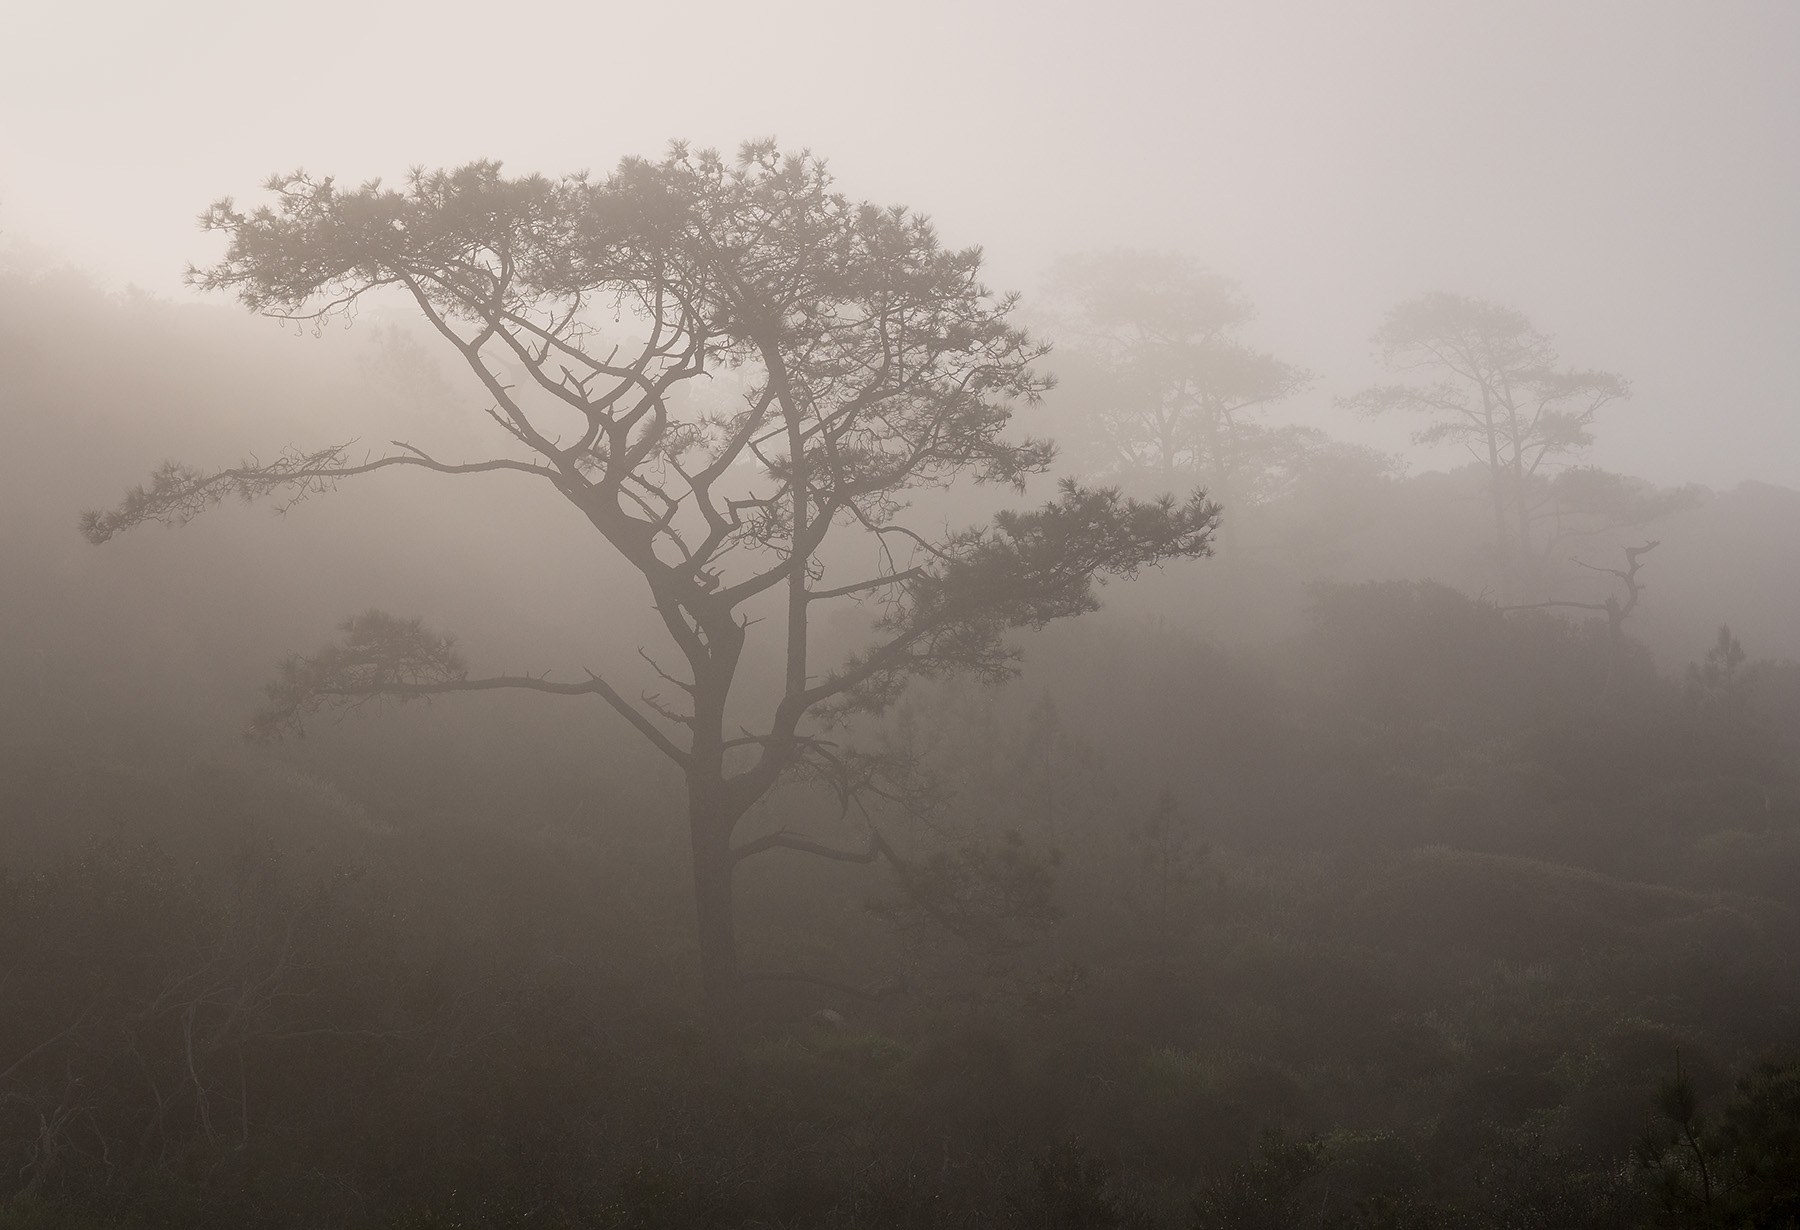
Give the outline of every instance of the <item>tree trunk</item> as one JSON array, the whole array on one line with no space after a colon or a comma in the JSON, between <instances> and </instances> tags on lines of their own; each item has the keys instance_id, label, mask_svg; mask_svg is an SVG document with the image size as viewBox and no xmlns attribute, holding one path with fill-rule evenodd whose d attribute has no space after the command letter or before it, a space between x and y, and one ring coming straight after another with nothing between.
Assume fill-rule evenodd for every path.
<instances>
[{"instance_id":1,"label":"tree trunk","mask_svg":"<svg viewBox=\"0 0 1800 1230\"><path fill-rule=\"evenodd\" d=\"M1543 582L1543 570L1539 568L1531 527L1531 510L1526 477L1519 446L1515 440L1511 466L1519 544L1519 567L1522 581L1525 586L1524 595L1529 601L1545 597L1546 587Z\"/></svg>"},{"instance_id":2,"label":"tree trunk","mask_svg":"<svg viewBox=\"0 0 1800 1230\"><path fill-rule=\"evenodd\" d=\"M711 790L690 787L690 824L693 876L704 1009L708 1031L719 1037L729 1032L736 1018L738 975L734 920L733 878L734 864L730 840L731 827L722 807L718 806Z\"/></svg>"},{"instance_id":3,"label":"tree trunk","mask_svg":"<svg viewBox=\"0 0 1800 1230\"><path fill-rule=\"evenodd\" d=\"M1496 550L1502 604L1514 601L1515 563L1512 556L1504 487L1505 473L1491 391L1484 382L1481 387L1482 403L1482 416L1480 425L1485 437Z\"/></svg>"},{"instance_id":4,"label":"tree trunk","mask_svg":"<svg viewBox=\"0 0 1800 1230\"><path fill-rule=\"evenodd\" d=\"M1209 494L1224 510L1216 537L1220 559L1235 567L1238 561L1236 517L1238 512L1234 480L1237 460L1233 424L1219 407L1202 405L1202 411L1207 430L1212 473Z\"/></svg>"},{"instance_id":5,"label":"tree trunk","mask_svg":"<svg viewBox=\"0 0 1800 1230\"><path fill-rule=\"evenodd\" d=\"M1606 668L1600 702L1604 706L1612 701L1616 693L1625 649L1623 629L1624 614L1615 600L1610 597L1607 601L1608 636Z\"/></svg>"}]
</instances>

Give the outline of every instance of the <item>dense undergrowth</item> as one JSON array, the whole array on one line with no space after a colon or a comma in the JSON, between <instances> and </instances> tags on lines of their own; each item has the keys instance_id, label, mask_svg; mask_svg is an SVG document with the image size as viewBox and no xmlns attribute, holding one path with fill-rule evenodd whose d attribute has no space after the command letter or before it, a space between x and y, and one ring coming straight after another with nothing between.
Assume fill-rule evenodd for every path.
<instances>
[{"instance_id":1,"label":"dense undergrowth","mask_svg":"<svg viewBox=\"0 0 1800 1230\"><path fill-rule=\"evenodd\" d=\"M623 786L608 757L571 757L555 724L447 708L380 714L275 751L222 746L26 696L14 700L4 772L7 870L0 893L0 1227L359 1226L421 1229L522 1226L1539 1227L1795 1224L1800 1159L1800 941L1796 670L1742 664L1722 645L1685 680L1661 677L1641 656L1603 704L1604 641L1572 622L1512 615L1428 585L1322 590L1307 634L1266 657L1227 653L1155 629L1096 626L1065 664L1133 657L1184 683L1185 725L1126 688L1109 694L1070 665L1013 689L1017 696L1081 695L1072 713L955 687L917 694L874 738L908 746L948 787L948 804L927 821L886 818L914 873L796 861L749 864L739 886L749 965L831 981L752 980L736 1047L712 1046L699 1026L679 836L653 781ZM1191 749L1160 782L1132 761L1174 738ZM770 802L785 826L815 820L798 790Z\"/></svg>"}]
</instances>

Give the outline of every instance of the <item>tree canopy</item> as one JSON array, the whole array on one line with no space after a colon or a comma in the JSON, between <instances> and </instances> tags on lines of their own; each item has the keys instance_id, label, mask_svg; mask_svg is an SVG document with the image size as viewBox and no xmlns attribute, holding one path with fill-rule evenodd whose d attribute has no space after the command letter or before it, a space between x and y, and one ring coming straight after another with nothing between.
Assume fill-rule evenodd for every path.
<instances>
[{"instance_id":1,"label":"tree canopy","mask_svg":"<svg viewBox=\"0 0 1800 1230\"><path fill-rule=\"evenodd\" d=\"M1228 511L1277 499L1328 441L1316 430L1259 423L1259 412L1308 386L1312 374L1245 343L1238 334L1255 316L1255 308L1239 284L1176 254L1122 250L1062 257L1053 270L1050 290L1068 309L1069 325L1092 386L1075 390L1083 413L1075 442L1083 446L1096 471L1164 484L1189 479L1203 483Z\"/></svg>"},{"instance_id":2,"label":"tree canopy","mask_svg":"<svg viewBox=\"0 0 1800 1230\"><path fill-rule=\"evenodd\" d=\"M1615 373L1564 366L1550 337L1536 329L1524 314L1506 306L1440 291L1398 304L1373 336L1382 360L1394 371L1417 375L1415 380L1372 387L1345 400L1351 409L1368 415L1398 411L1422 415L1428 423L1413 435L1417 444L1457 444L1488 471L1495 548L1508 581L1536 594L1544 587L1542 556L1558 535L1558 511L1586 514L1599 485L1589 476L1552 487L1558 466L1567 464L1593 441L1592 428L1601 409L1631 395L1629 382Z\"/></svg>"},{"instance_id":3,"label":"tree canopy","mask_svg":"<svg viewBox=\"0 0 1800 1230\"><path fill-rule=\"evenodd\" d=\"M953 532L909 514L912 492L968 480L1023 490L1055 457L1047 440L1005 435L1015 411L1042 395L1044 347L1012 321L1016 300L982 284L980 249L946 249L925 217L844 197L820 159L760 141L730 159L677 144L663 160L627 159L609 176L509 177L492 161L412 175L401 189L371 182L352 189L302 171L269 180L270 202L248 210L225 198L206 211L204 226L228 239L224 259L189 273L198 288L235 293L247 309L317 327L379 295L405 298L478 379L505 446L486 458L443 460L409 440L376 455L343 441L211 471L169 463L110 510L86 514L81 528L97 544L140 522L181 523L227 498L300 500L372 471L408 467L455 475L513 473L554 488L643 579L687 676L650 664L684 699L630 698L602 677L471 676L451 642L420 623L372 613L347 622L342 644L285 663L256 729L289 730L316 709L368 699L511 687L602 697L687 776L704 972L716 1000L736 978L730 916L731 830L749 807L787 773L811 770L847 780L842 753L805 724L888 704L912 677L961 670L1001 678L1016 660L1005 633L1092 609L1095 582L1165 560L1208 554L1219 510L1204 494L1144 502L1067 481L1051 503ZM727 704L757 615L779 605L782 641L755 649L781 661L783 686L758 727L727 734ZM824 670L810 658L808 627L818 603L868 603L871 643Z\"/></svg>"}]
</instances>

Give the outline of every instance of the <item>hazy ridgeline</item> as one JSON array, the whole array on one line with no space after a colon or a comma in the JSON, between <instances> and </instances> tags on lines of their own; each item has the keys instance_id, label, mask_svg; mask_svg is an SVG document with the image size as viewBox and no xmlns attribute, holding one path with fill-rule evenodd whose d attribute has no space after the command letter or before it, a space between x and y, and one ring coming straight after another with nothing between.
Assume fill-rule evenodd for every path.
<instances>
[{"instance_id":1,"label":"hazy ridgeline","mask_svg":"<svg viewBox=\"0 0 1800 1230\"><path fill-rule=\"evenodd\" d=\"M1482 468L1417 473L1315 435L1278 437L1280 379L1265 400L1263 485L1227 504L1219 554L1107 584L1102 612L1022 636L1023 676L998 691L956 679L922 684L842 737L908 758L935 789L931 807L881 813L890 859L819 863L793 851L743 865L737 909L747 982L737 1043L723 1054L702 1027L680 777L593 697L475 696L352 708L272 747L240 738L276 661L372 606L451 630L478 671L600 673L655 683L634 652L662 635L643 586L566 507L503 476L374 475L271 516L267 505L218 507L177 533L146 529L96 551L75 529L167 455L210 468L293 444L407 440L453 456L492 430L472 384L401 314L301 337L221 308L102 294L73 273L0 271L0 733L0 1193L0 1225L1546 1226L1793 1225L1800 1102L1795 1060L1800 919L1800 492L1763 485L1691 493L1666 515L1588 535L1502 599ZM1122 363L1051 293L1038 315L1064 382L1014 425L1066 440L1062 466L1140 492L1204 479L1216 456L1123 466L1093 424ZM854 846L862 831L815 782L780 785L744 824ZM932 516L957 527L1054 493L1034 485L1026 500L960 486L922 496ZM1623 549L1650 541L1640 601L1612 639L1604 610L1528 605L1616 598ZM814 631L826 650L854 649L867 621L856 612ZM753 647L743 688L780 686ZM1628 411L1593 430L1632 432Z\"/></svg>"}]
</instances>

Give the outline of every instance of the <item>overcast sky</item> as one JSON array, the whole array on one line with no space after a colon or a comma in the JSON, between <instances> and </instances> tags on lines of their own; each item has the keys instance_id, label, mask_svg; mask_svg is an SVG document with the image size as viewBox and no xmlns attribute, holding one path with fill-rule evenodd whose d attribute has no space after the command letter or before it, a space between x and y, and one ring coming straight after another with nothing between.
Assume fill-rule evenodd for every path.
<instances>
[{"instance_id":1,"label":"overcast sky","mask_svg":"<svg viewBox=\"0 0 1800 1230\"><path fill-rule=\"evenodd\" d=\"M1800 422L1792 372L1800 338L1800 4L1686 0L1296 3L937 3L455 3L45 2L0 4L0 228L120 283L182 298L181 267L214 254L193 218L216 195L251 197L267 172L298 167L353 179L491 156L518 172L608 168L622 153L658 154L671 136L725 148L762 134L827 155L847 193L923 208L951 241L985 244L997 284L1029 288L1055 253L1116 245L1179 249L1242 281L1263 309L1257 339L1323 377L1293 415L1355 435L1369 430L1335 421L1329 398L1374 378L1366 338L1393 301L1438 287L1508 302L1558 337L1566 360L1628 374L1638 396L1604 422L1595 461L1658 479L1728 486L1746 477L1800 486Z\"/></svg>"}]
</instances>

